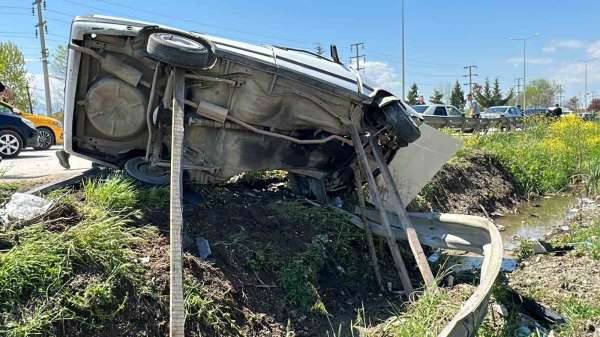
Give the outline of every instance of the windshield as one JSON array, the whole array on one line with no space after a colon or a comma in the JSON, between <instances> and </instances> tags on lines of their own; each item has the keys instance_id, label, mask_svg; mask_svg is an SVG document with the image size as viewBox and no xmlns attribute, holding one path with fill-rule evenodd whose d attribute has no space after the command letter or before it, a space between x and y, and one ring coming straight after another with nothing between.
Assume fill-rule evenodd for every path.
<instances>
[{"instance_id":1,"label":"windshield","mask_svg":"<svg viewBox=\"0 0 600 337\"><path fill-rule=\"evenodd\" d=\"M491 107L486 110L487 113L505 113L507 109L506 107Z\"/></svg>"},{"instance_id":2,"label":"windshield","mask_svg":"<svg viewBox=\"0 0 600 337\"><path fill-rule=\"evenodd\" d=\"M424 113L424 111L430 106L424 105L416 105L412 106L413 109L419 113Z\"/></svg>"}]
</instances>

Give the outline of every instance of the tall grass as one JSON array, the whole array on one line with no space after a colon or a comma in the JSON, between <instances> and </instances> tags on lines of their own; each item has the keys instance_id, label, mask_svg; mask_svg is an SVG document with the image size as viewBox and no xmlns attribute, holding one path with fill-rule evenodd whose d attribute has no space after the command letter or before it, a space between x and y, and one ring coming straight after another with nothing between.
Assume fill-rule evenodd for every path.
<instances>
[{"instance_id":1,"label":"tall grass","mask_svg":"<svg viewBox=\"0 0 600 337\"><path fill-rule=\"evenodd\" d=\"M94 207L99 207L108 210L117 211L131 209L136 203L138 195L133 181L121 175L115 174L103 180L91 179L86 181L83 186L83 190L86 202Z\"/></svg>"},{"instance_id":2,"label":"tall grass","mask_svg":"<svg viewBox=\"0 0 600 337\"><path fill-rule=\"evenodd\" d=\"M512 174L524 190L532 194L540 194L559 191L565 189L575 180L582 180L589 175L587 171L594 161L600 159L600 124L584 120L572 115L557 119L551 119L538 117L526 118L522 131L507 133L495 133L483 135L475 135L465 141L466 150L475 149L482 150L496 155Z\"/></svg>"}]
</instances>

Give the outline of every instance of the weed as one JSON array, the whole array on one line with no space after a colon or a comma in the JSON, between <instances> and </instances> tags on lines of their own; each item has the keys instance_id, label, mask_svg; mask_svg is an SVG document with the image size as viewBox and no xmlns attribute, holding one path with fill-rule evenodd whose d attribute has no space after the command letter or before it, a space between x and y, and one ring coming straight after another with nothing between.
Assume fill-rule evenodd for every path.
<instances>
[{"instance_id":1,"label":"weed","mask_svg":"<svg viewBox=\"0 0 600 337\"><path fill-rule=\"evenodd\" d=\"M137 192L133 181L121 175L115 174L104 180L99 180L91 179L84 182L83 189L86 203L93 207L99 207L108 210L115 211L128 210L135 206L137 198Z\"/></svg>"},{"instance_id":2,"label":"weed","mask_svg":"<svg viewBox=\"0 0 600 337\"><path fill-rule=\"evenodd\" d=\"M590 161L600 156L600 125L592 122L585 121L575 116L568 116L555 120L537 117L525 119L523 130L519 132L503 133L496 133L484 135L476 135L465 140L465 148L479 149L495 155L516 179L524 190L530 194L537 195L542 193L559 191L569 186L572 177L584 173L584 168Z\"/></svg>"},{"instance_id":3,"label":"weed","mask_svg":"<svg viewBox=\"0 0 600 337\"><path fill-rule=\"evenodd\" d=\"M210 296L207 291L197 280L191 278L186 280L184 289L185 291L184 303L188 318L192 318L200 323L204 327L208 329L215 335L221 335L227 331L234 332L238 335L242 334L240 329L229 313L230 309L215 302Z\"/></svg>"},{"instance_id":4,"label":"weed","mask_svg":"<svg viewBox=\"0 0 600 337\"><path fill-rule=\"evenodd\" d=\"M586 253L592 258L596 260L600 260L600 220L596 220L589 226L584 226L574 225L569 233L560 239L563 243L574 244L577 248L577 249Z\"/></svg>"},{"instance_id":5,"label":"weed","mask_svg":"<svg viewBox=\"0 0 600 337\"><path fill-rule=\"evenodd\" d=\"M142 207L164 209L168 207L170 202L169 189L166 187L149 187L145 188L140 188L137 193L137 204Z\"/></svg>"}]
</instances>

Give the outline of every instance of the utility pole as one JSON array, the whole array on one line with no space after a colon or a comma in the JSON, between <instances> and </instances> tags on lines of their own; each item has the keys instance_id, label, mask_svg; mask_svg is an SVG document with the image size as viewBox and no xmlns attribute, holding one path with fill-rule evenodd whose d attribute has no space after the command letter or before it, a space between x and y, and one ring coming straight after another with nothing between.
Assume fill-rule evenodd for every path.
<instances>
[{"instance_id":1,"label":"utility pole","mask_svg":"<svg viewBox=\"0 0 600 337\"><path fill-rule=\"evenodd\" d=\"M520 93L521 95L521 80L524 78L519 78L521 77L515 79L516 82L517 80L517 84L513 86L516 86L517 88L517 97Z\"/></svg>"},{"instance_id":2,"label":"utility pole","mask_svg":"<svg viewBox=\"0 0 600 337\"><path fill-rule=\"evenodd\" d=\"M42 68L43 66L44 78L45 96L47 115L53 114L52 113L51 94L49 77L48 66L48 51L46 47L45 39L45 35L47 28L46 22L43 18L42 7L43 2L45 8L45 0L35 0L32 5L36 5L37 7L38 24L36 26L39 32L41 52Z\"/></svg>"},{"instance_id":3,"label":"utility pole","mask_svg":"<svg viewBox=\"0 0 600 337\"><path fill-rule=\"evenodd\" d=\"M564 91L561 84L558 84L558 89L557 91L558 95L557 97L559 106L563 107L562 106L563 96Z\"/></svg>"},{"instance_id":4,"label":"utility pole","mask_svg":"<svg viewBox=\"0 0 600 337\"><path fill-rule=\"evenodd\" d=\"M473 86L474 82L473 81L473 77L475 77L479 75L475 73L472 71L478 67L476 65L467 65L469 66L465 66L464 69L468 70L468 74L462 76L469 79L469 82L463 84L469 86L469 94L473 95Z\"/></svg>"},{"instance_id":5,"label":"utility pole","mask_svg":"<svg viewBox=\"0 0 600 337\"><path fill-rule=\"evenodd\" d=\"M523 43L523 95L523 109L527 109L526 88L527 83L526 80L526 41L533 38L537 37L541 34L537 33L533 35L528 37L514 38L509 38L512 40L522 41Z\"/></svg>"},{"instance_id":6,"label":"utility pole","mask_svg":"<svg viewBox=\"0 0 600 337\"><path fill-rule=\"evenodd\" d=\"M585 63L585 75L584 83L585 81L584 90L584 111L588 113L587 95L588 97L588 61L584 61Z\"/></svg>"},{"instance_id":7,"label":"utility pole","mask_svg":"<svg viewBox=\"0 0 600 337\"><path fill-rule=\"evenodd\" d=\"M350 57L351 61L356 60L356 70L359 71L364 69L364 65L362 68L360 65L360 60L362 59L364 64L366 61L366 59L364 54L360 54L360 50L364 50L364 44L365 43L361 42L359 43L355 43L351 44L351 52L354 51L356 52L356 55Z\"/></svg>"},{"instance_id":8,"label":"utility pole","mask_svg":"<svg viewBox=\"0 0 600 337\"><path fill-rule=\"evenodd\" d=\"M29 106L30 113L32 114L34 113L33 111L31 98L29 84L26 84L27 95Z\"/></svg>"},{"instance_id":9,"label":"utility pole","mask_svg":"<svg viewBox=\"0 0 600 337\"><path fill-rule=\"evenodd\" d=\"M405 11L404 0L402 0L401 6L402 6L401 14L402 24L402 97L403 101L406 97L405 84Z\"/></svg>"}]
</instances>

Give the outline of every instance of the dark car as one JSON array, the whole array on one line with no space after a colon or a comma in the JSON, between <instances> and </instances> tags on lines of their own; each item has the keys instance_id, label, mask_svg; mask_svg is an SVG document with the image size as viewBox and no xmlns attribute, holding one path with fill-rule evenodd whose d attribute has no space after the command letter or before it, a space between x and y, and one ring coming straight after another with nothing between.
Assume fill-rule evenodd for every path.
<instances>
[{"instance_id":1,"label":"dark car","mask_svg":"<svg viewBox=\"0 0 600 337\"><path fill-rule=\"evenodd\" d=\"M3 105L0 105L0 157L5 158L12 158L17 156L23 148L30 147L38 147L38 132L32 122L14 114L10 109Z\"/></svg>"},{"instance_id":2,"label":"dark car","mask_svg":"<svg viewBox=\"0 0 600 337\"><path fill-rule=\"evenodd\" d=\"M524 116L528 116L539 115L544 116L547 114L548 110L549 109L543 108L527 108L523 113Z\"/></svg>"}]
</instances>

